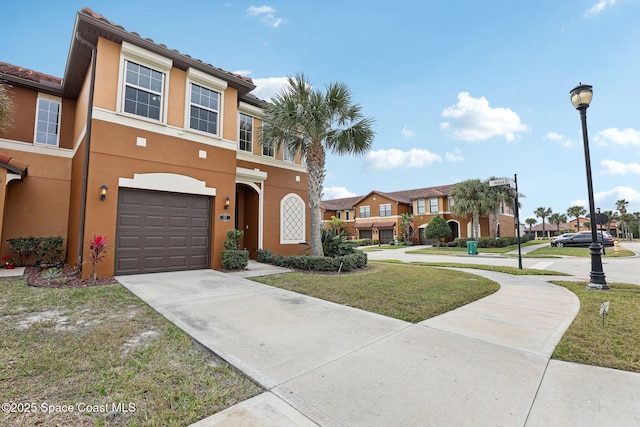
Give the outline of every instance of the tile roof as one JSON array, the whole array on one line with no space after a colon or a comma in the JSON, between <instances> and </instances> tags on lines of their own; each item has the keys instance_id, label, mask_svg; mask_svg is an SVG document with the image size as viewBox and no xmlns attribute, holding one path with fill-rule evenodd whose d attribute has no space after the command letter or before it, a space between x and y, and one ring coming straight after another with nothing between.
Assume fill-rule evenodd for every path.
<instances>
[{"instance_id":1,"label":"tile roof","mask_svg":"<svg viewBox=\"0 0 640 427\"><path fill-rule=\"evenodd\" d=\"M14 173L18 174L22 176L26 175L28 171L28 165L25 164L15 159L11 156L5 153L0 152L0 167L3 167L8 170Z\"/></svg>"},{"instance_id":2,"label":"tile roof","mask_svg":"<svg viewBox=\"0 0 640 427\"><path fill-rule=\"evenodd\" d=\"M456 184L446 185L390 192L383 192L374 190L363 196L354 197L321 201L320 205L322 209L329 210L341 210L350 209L357 205L360 200L372 194L378 194L396 202L407 204L411 204L412 200L435 197L444 197L449 195Z\"/></svg>"},{"instance_id":3,"label":"tile roof","mask_svg":"<svg viewBox=\"0 0 640 427\"><path fill-rule=\"evenodd\" d=\"M192 59L202 64L243 80L248 83L253 84L253 80L251 78L235 73L230 72L214 66L196 58L192 58L190 55L182 53L177 50L167 48L167 46L163 44L154 42L154 40L150 38L144 38L137 33L136 32L128 31L125 28L110 21L100 14L87 7L83 7L79 13L89 16L99 21L103 22L123 31L140 39L145 40L166 49L170 50L187 58Z\"/></svg>"},{"instance_id":4,"label":"tile roof","mask_svg":"<svg viewBox=\"0 0 640 427\"><path fill-rule=\"evenodd\" d=\"M58 85L62 84L62 79L58 77L53 76L14 65L4 62L0 62L0 74L4 74L10 76L17 77L26 80L32 81L38 83L50 83Z\"/></svg>"}]
</instances>

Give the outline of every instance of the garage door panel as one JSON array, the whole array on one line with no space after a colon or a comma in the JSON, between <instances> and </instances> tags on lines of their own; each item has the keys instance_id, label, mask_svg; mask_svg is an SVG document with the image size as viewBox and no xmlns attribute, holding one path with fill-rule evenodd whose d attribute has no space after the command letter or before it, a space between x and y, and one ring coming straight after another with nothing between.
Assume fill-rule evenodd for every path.
<instances>
[{"instance_id":1,"label":"garage door panel","mask_svg":"<svg viewBox=\"0 0 640 427\"><path fill-rule=\"evenodd\" d=\"M182 216L174 216L169 219L169 226L172 228L180 228L185 229L188 227L189 221L190 223L189 218Z\"/></svg>"},{"instance_id":2,"label":"garage door panel","mask_svg":"<svg viewBox=\"0 0 640 427\"><path fill-rule=\"evenodd\" d=\"M207 218L191 218L191 228L194 229L207 229L208 227L208 222L209 222Z\"/></svg>"},{"instance_id":3,"label":"garage door panel","mask_svg":"<svg viewBox=\"0 0 640 427\"><path fill-rule=\"evenodd\" d=\"M210 264L210 215L211 199L207 196L163 192L133 189L120 189L119 194L116 239L116 274L127 274L209 268Z\"/></svg>"},{"instance_id":4,"label":"garage door panel","mask_svg":"<svg viewBox=\"0 0 640 427\"><path fill-rule=\"evenodd\" d=\"M205 238L201 236L192 236L190 239L190 246L193 248L201 248L206 247L208 243L208 239Z\"/></svg>"}]
</instances>

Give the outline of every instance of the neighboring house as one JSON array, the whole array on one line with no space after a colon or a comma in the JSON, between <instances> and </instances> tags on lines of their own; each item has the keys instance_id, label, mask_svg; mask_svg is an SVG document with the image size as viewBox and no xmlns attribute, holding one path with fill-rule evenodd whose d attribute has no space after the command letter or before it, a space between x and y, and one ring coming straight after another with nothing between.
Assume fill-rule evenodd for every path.
<instances>
[{"instance_id":1,"label":"neighboring house","mask_svg":"<svg viewBox=\"0 0 640 427\"><path fill-rule=\"evenodd\" d=\"M413 244L426 244L422 230L436 214L444 218L448 223L452 231L449 241L458 237L465 238L471 236L471 218L458 218L450 212L454 202L450 195L455 184L392 192L371 191L368 195L321 201L322 218L326 223L333 215L345 222L345 232L356 239L370 238L386 244L402 234L400 216L405 213L413 214L411 229ZM515 236L515 223L512 209L503 207L499 216L500 236ZM493 214L480 218L481 236L493 236Z\"/></svg>"},{"instance_id":2,"label":"neighboring house","mask_svg":"<svg viewBox=\"0 0 640 427\"><path fill-rule=\"evenodd\" d=\"M97 272L101 276L221 267L220 256L228 229L238 228L246 233L240 243L254 258L259 247L287 255L300 253L300 244L310 240L306 167L299 154L275 152L258 144L257 135L265 102L250 94L255 87L251 79L222 70L127 31L86 8L77 15L63 79L0 62L0 81L10 85L9 93L14 103L13 127L0 137L0 253L10 252L6 240L13 237L63 235L67 262L73 265L89 256L88 240L95 234L107 235L109 252ZM102 187L107 191L104 199L98 194Z\"/></svg>"}]
</instances>

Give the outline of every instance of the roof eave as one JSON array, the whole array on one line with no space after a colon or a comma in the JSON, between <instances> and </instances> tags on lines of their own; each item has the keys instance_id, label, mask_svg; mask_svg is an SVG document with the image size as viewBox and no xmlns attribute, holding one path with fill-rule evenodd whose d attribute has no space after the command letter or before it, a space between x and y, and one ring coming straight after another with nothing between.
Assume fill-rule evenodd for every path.
<instances>
[{"instance_id":1,"label":"roof eave","mask_svg":"<svg viewBox=\"0 0 640 427\"><path fill-rule=\"evenodd\" d=\"M233 87L237 89L241 97L255 89L256 86L234 75L189 57L130 32L119 26L97 19L82 12L78 12L77 15L65 70L65 75L62 86L62 92L69 98L76 99L80 92L90 63L91 49L76 39L75 34L79 33L83 39L87 40L95 46L99 37L121 44L123 40L149 51L171 59L174 67L185 70L189 68L193 68L226 81Z\"/></svg>"}]
</instances>

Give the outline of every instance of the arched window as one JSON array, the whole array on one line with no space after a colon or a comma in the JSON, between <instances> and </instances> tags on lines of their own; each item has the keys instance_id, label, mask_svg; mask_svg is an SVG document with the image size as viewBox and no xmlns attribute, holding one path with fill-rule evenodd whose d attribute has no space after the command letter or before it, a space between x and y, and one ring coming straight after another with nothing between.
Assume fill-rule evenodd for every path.
<instances>
[{"instance_id":1,"label":"arched window","mask_svg":"<svg viewBox=\"0 0 640 427\"><path fill-rule=\"evenodd\" d=\"M281 225L280 230L280 236L281 244L296 244L305 242L305 204L302 198L293 192L284 196L280 204Z\"/></svg>"}]
</instances>

